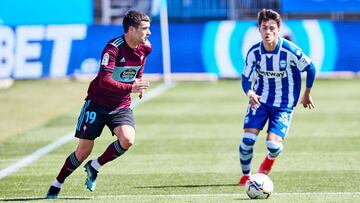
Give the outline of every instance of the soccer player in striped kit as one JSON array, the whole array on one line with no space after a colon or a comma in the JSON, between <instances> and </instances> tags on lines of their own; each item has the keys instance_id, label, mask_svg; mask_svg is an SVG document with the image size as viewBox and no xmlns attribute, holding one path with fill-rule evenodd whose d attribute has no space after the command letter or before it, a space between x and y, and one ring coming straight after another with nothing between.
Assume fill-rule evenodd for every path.
<instances>
[{"instance_id":1,"label":"soccer player in striped kit","mask_svg":"<svg viewBox=\"0 0 360 203\"><path fill-rule=\"evenodd\" d=\"M239 148L241 166L243 175L239 181L239 185L244 185L251 174L251 162L253 154L253 147L260 132L268 120L266 144L268 152L258 171L260 173L268 174L272 167L276 158L283 150L283 140L286 136L291 122L292 112L298 101L301 88L301 72L306 72L306 88L302 97L301 102L304 108L314 109L314 104L310 94L315 78L315 68L309 57L304 54L300 48L291 42L279 36L281 17L277 12L269 9L263 9L258 14L258 21L259 31L261 35L262 41L253 45L247 53L244 70L242 77L242 88L249 98L249 105L244 120L244 133Z\"/></svg>"},{"instance_id":2,"label":"soccer player in striped kit","mask_svg":"<svg viewBox=\"0 0 360 203\"><path fill-rule=\"evenodd\" d=\"M79 138L78 146L74 152L70 153L65 162L58 175L49 189L46 198L51 199L56 199L65 180L90 154L93 148L95 139L100 136L105 125L111 130L112 134L116 136L116 140L108 146L106 150L96 159L90 160L84 165L87 176L85 184L88 190L94 191L97 177L100 167L122 155L129 149L134 142L135 138L135 123L132 110L130 108L131 100L130 93L138 93L141 99L143 93L149 86L149 82L143 80L142 75L146 59L152 50L151 45L148 40L150 33L150 18L145 14L135 11L130 11L124 16L123 23L124 34L109 41L103 51L99 72L95 79L90 83L84 105L80 113L76 130L75 137Z\"/></svg>"}]
</instances>

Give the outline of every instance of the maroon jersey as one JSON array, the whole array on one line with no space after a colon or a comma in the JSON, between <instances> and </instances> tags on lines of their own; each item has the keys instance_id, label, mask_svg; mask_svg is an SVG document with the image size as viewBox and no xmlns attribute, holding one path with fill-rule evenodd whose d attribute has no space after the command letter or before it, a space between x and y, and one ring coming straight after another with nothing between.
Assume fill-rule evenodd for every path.
<instances>
[{"instance_id":1,"label":"maroon jersey","mask_svg":"<svg viewBox=\"0 0 360 203\"><path fill-rule=\"evenodd\" d=\"M151 52L152 48L150 43L137 45L139 46L134 49L130 48L125 41L124 35L123 35L114 39L110 40L104 49L102 55L100 67L99 71L95 79L90 83L86 100L89 99L98 104L111 109L122 108L128 108L131 103L131 98L130 96L133 82L138 78L142 78L142 75L147 55Z\"/></svg>"}]
</instances>

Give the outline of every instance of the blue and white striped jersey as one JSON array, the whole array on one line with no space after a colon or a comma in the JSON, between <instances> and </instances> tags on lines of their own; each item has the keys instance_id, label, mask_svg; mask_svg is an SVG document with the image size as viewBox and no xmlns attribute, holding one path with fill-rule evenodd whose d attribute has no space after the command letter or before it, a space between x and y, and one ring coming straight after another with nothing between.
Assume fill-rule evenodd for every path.
<instances>
[{"instance_id":1,"label":"blue and white striped jersey","mask_svg":"<svg viewBox=\"0 0 360 203\"><path fill-rule=\"evenodd\" d=\"M256 92L256 94L261 96L260 102L272 107L291 108L295 107L299 98L301 86L301 76L300 72L305 71L305 68L311 64L310 58L304 54L300 48L291 42L280 37L278 43L274 51L269 52L265 50L262 41L252 46L248 52L246 58L244 70L242 77L243 81L243 89L246 91L251 88L252 83L254 82L252 89Z\"/></svg>"}]
</instances>

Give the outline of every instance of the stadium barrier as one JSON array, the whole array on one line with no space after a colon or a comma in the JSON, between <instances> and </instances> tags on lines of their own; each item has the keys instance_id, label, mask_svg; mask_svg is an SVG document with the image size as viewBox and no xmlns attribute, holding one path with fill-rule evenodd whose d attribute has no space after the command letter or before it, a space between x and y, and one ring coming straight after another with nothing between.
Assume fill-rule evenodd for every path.
<instances>
[{"instance_id":1,"label":"stadium barrier","mask_svg":"<svg viewBox=\"0 0 360 203\"><path fill-rule=\"evenodd\" d=\"M27 79L32 79L48 77L52 78L69 76L90 75L97 72L103 46L112 38L121 35L123 31L121 26L103 26L97 25L91 26L81 25L52 25L18 26L14 27L0 26L0 78ZM252 44L260 40L260 36L255 21L213 21L205 23L192 23L170 24L169 29L171 60L171 70L174 75L186 73L215 75L219 77L240 77L243 69L246 52ZM311 57L317 69L320 76L331 76L335 75L352 76L358 75L360 71L360 57L357 53L357 47L352 39L356 39L360 34L360 22L340 22L312 20L304 20L300 21L285 21L282 27L281 35L289 38L301 47L305 53ZM147 61L145 74L162 74L163 72L160 26L155 23L151 26L152 35L149 40L152 42L153 50Z\"/></svg>"}]
</instances>

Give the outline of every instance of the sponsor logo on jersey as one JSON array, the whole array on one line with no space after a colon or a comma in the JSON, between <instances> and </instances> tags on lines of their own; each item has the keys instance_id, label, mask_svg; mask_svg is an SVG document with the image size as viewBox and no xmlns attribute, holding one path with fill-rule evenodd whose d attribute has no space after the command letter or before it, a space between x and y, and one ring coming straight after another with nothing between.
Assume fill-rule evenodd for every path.
<instances>
[{"instance_id":1,"label":"sponsor logo on jersey","mask_svg":"<svg viewBox=\"0 0 360 203\"><path fill-rule=\"evenodd\" d=\"M285 69L287 67L287 63L286 60L280 60L279 64L280 68Z\"/></svg>"},{"instance_id":2,"label":"sponsor logo on jersey","mask_svg":"<svg viewBox=\"0 0 360 203\"><path fill-rule=\"evenodd\" d=\"M257 73L260 75L262 75L268 78L282 78L287 77L287 75L286 71L264 71L260 69L257 69Z\"/></svg>"},{"instance_id":3,"label":"sponsor logo on jersey","mask_svg":"<svg viewBox=\"0 0 360 203\"><path fill-rule=\"evenodd\" d=\"M109 54L107 53L106 52L103 56L101 63L101 65L108 65L109 59Z\"/></svg>"},{"instance_id":4,"label":"sponsor logo on jersey","mask_svg":"<svg viewBox=\"0 0 360 203\"><path fill-rule=\"evenodd\" d=\"M117 81L122 82L133 82L135 79L137 74L141 67L142 66L116 66L112 75L112 78Z\"/></svg>"},{"instance_id":5,"label":"sponsor logo on jersey","mask_svg":"<svg viewBox=\"0 0 360 203\"><path fill-rule=\"evenodd\" d=\"M129 69L124 71L120 73L120 77L126 80L131 78L135 77L136 73L137 73L134 69L130 68Z\"/></svg>"},{"instance_id":6,"label":"sponsor logo on jersey","mask_svg":"<svg viewBox=\"0 0 360 203\"><path fill-rule=\"evenodd\" d=\"M126 62L125 58L124 57L119 61L122 62Z\"/></svg>"}]
</instances>

